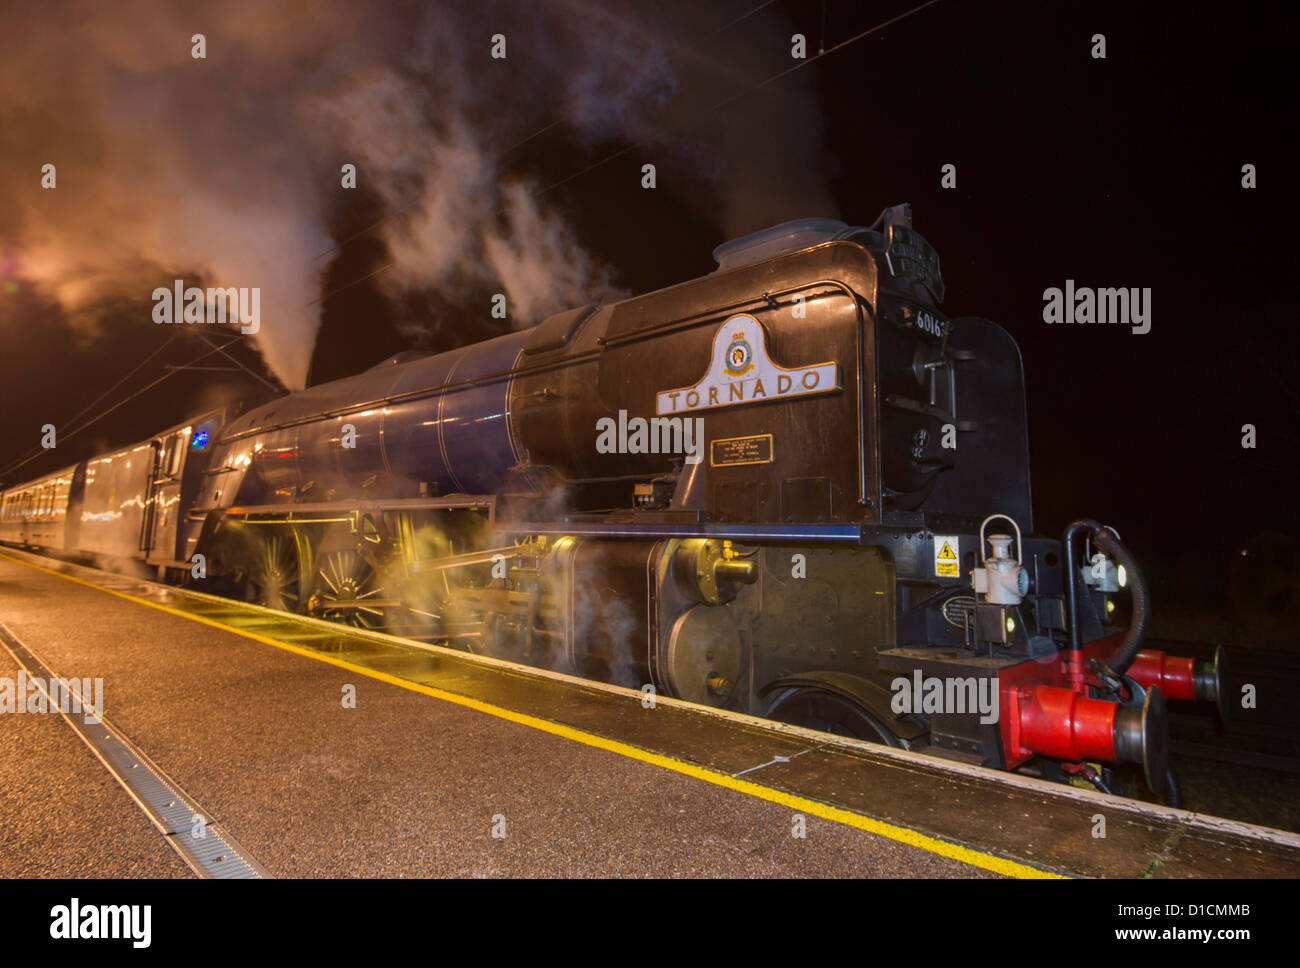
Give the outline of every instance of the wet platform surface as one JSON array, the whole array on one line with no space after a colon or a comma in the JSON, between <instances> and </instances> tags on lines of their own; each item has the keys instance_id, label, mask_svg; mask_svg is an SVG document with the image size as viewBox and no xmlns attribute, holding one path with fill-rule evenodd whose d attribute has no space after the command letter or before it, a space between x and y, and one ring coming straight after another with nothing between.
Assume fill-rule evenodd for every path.
<instances>
[{"instance_id":1,"label":"wet platform surface","mask_svg":"<svg viewBox=\"0 0 1300 968\"><path fill-rule=\"evenodd\" d=\"M272 876L1156 876L1300 876L1300 837L947 762L659 698L649 709L642 694L231 602L0 548L0 623L58 676L103 677L105 717L175 781ZM189 876L189 870L59 715L0 715L0 876ZM0 677L17 675L17 659L0 647Z\"/></svg>"}]
</instances>

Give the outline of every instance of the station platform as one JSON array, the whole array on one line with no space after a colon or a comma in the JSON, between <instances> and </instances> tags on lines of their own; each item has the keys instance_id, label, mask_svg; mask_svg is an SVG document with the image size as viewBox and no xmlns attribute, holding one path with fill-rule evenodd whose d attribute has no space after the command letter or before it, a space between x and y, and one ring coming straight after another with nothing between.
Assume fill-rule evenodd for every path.
<instances>
[{"instance_id":1,"label":"station platform","mask_svg":"<svg viewBox=\"0 0 1300 968\"><path fill-rule=\"evenodd\" d=\"M102 680L102 725L77 714L0 714L0 877L550 877L1300 877L1300 836L992 771L658 697L651 705L641 692L283 613L0 547L0 679L82 677Z\"/></svg>"}]
</instances>

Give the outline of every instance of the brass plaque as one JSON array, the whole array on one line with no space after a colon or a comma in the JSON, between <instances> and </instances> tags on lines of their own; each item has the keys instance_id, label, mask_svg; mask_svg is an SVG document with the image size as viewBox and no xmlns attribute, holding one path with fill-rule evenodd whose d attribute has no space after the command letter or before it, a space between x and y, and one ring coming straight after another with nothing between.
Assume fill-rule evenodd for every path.
<instances>
[{"instance_id":1,"label":"brass plaque","mask_svg":"<svg viewBox=\"0 0 1300 968\"><path fill-rule=\"evenodd\" d=\"M710 444L710 466L735 466L753 464L769 463L774 460L773 449L773 439L771 434L760 435L713 440Z\"/></svg>"}]
</instances>

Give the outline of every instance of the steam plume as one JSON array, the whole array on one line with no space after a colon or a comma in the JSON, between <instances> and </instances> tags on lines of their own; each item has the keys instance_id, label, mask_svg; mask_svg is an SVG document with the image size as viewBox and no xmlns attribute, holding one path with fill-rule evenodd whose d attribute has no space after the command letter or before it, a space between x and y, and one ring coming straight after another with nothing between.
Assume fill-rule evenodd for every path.
<instances>
[{"instance_id":1,"label":"steam plume","mask_svg":"<svg viewBox=\"0 0 1300 968\"><path fill-rule=\"evenodd\" d=\"M108 6L88 0L50 0L9 10L0 40L0 116L10 147L0 158L0 253L20 277L47 293L88 333L102 335L105 325L150 325L148 294L180 277L190 284L261 288L262 328L253 338L270 368L292 389L305 382L319 320L322 276L332 244L326 227L342 203L341 164L357 165L359 184L379 198L389 216L378 229L394 264L381 277L387 290L488 288L508 295L511 325L523 326L566 306L619 295L612 272L586 251L567 220L538 195L538 179L509 173L505 149L551 120L587 148L647 139L696 166L696 180L674 188L712 206L730 232L747 231L777 218L828 210L814 163L821 131L811 104L791 113L799 125L759 152L750 138L675 128L673 99L684 85L709 93L723 80L734 87L772 67L744 46L734 71L719 72L701 25L708 16L688 5L671 34L657 3L640 10L584 3L360 4L337 0L267 4L259 0L121 0ZM103 306L140 305L139 316L105 323ZM490 37L506 35L507 59L489 58ZM44 164L57 166L57 189L41 189ZM206 59L191 56L194 34L205 37Z\"/></svg>"}]
</instances>

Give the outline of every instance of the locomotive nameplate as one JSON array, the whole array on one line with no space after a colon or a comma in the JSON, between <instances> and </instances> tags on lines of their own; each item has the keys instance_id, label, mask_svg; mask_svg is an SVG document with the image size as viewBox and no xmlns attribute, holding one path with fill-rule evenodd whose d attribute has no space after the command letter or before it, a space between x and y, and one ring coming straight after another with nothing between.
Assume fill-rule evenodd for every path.
<instances>
[{"instance_id":1,"label":"locomotive nameplate","mask_svg":"<svg viewBox=\"0 0 1300 968\"><path fill-rule=\"evenodd\" d=\"M692 386L659 392L656 399L656 412L659 416L764 402L775 399L830 393L840 389L838 363L830 362L795 368L783 367L773 362L767 352L765 331L757 319L747 314L737 314L729 318L718 328L713 339L710 365L704 377Z\"/></svg>"},{"instance_id":2,"label":"locomotive nameplate","mask_svg":"<svg viewBox=\"0 0 1300 968\"><path fill-rule=\"evenodd\" d=\"M710 466L736 466L774 462L772 434L762 434L753 436L719 439L710 442Z\"/></svg>"}]
</instances>

